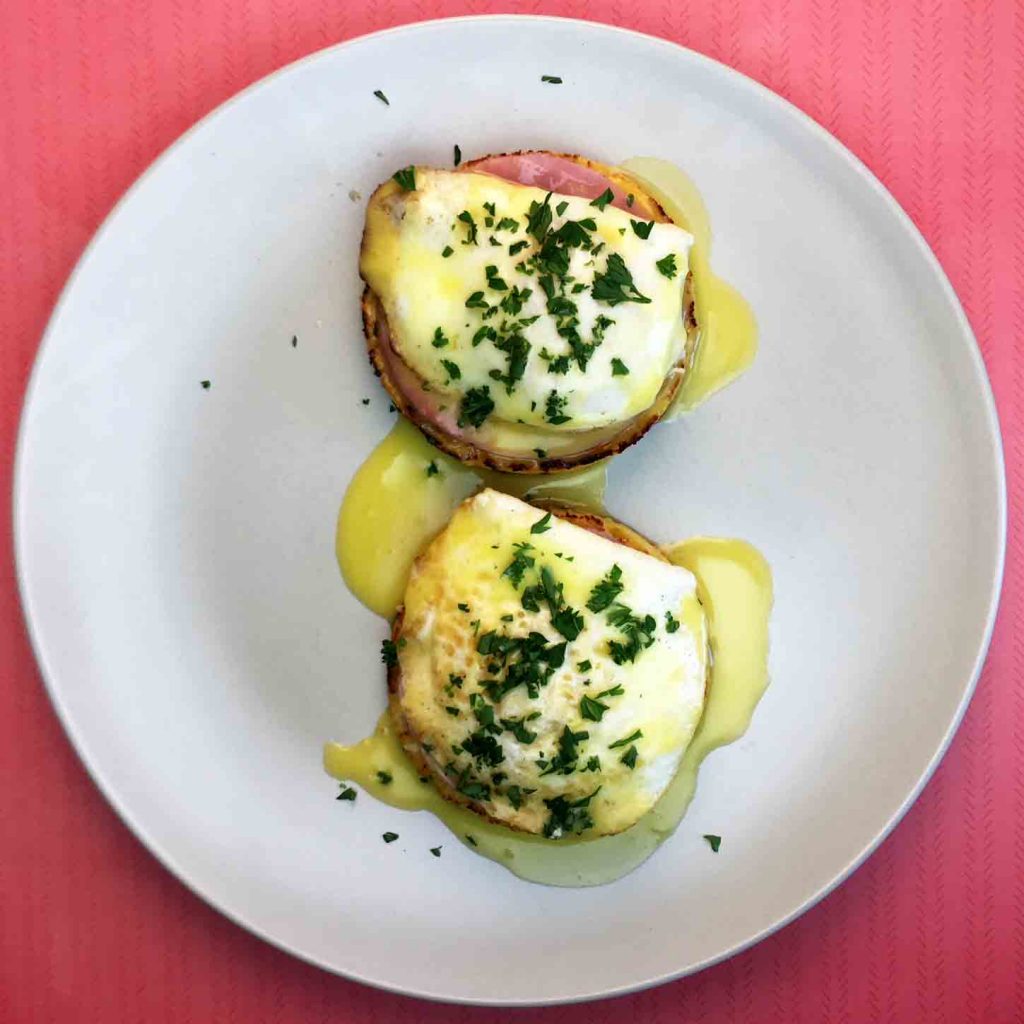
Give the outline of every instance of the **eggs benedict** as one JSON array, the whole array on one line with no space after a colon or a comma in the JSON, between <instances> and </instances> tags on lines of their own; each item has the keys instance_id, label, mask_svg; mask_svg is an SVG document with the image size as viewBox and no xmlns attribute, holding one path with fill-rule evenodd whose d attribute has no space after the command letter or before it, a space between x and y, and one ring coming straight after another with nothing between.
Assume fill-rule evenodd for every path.
<instances>
[{"instance_id":1,"label":"eggs benedict","mask_svg":"<svg viewBox=\"0 0 1024 1024\"><path fill-rule=\"evenodd\" d=\"M410 166L376 189L368 205L360 258L363 321L371 361L395 404L433 443L466 464L517 473L539 473L579 466L607 457L635 442L667 411L695 357L698 336L690 262L693 237L670 219L656 200L627 174L576 156L524 152L474 161L454 171Z\"/></svg>"},{"instance_id":2,"label":"eggs benedict","mask_svg":"<svg viewBox=\"0 0 1024 1024\"><path fill-rule=\"evenodd\" d=\"M708 668L708 630L693 574L670 561L650 542L611 518L555 505L543 509L486 488L464 501L415 563L386 650L390 714L402 746L422 776L430 778L442 796L497 824L550 839L603 837L628 829L649 811L673 780L703 712Z\"/></svg>"}]
</instances>

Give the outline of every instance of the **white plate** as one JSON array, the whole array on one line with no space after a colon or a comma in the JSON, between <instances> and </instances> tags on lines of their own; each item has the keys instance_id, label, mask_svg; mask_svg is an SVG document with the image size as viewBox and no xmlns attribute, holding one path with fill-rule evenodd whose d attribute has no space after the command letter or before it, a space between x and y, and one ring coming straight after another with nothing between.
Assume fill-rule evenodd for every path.
<instances>
[{"instance_id":1,"label":"white plate","mask_svg":"<svg viewBox=\"0 0 1024 1024\"><path fill-rule=\"evenodd\" d=\"M863 859L910 804L943 752L968 700L990 633L1004 556L1004 482L997 422L981 359L953 292L912 224L856 159L787 103L728 69L663 41L585 22L502 17L426 23L355 40L289 67L225 105L172 147L125 197L82 259L52 319L30 386L17 461L16 542L22 596L42 671L64 725L94 778L131 828L174 873L224 913L286 950L352 978L422 996L478 1002L542 1003L613 994L695 970L755 941L808 907ZM661 427L615 464L609 508L657 539L704 533L745 536L764 550L777 575L772 685L745 740L710 757L694 805L679 831L641 870L603 890L554 890L525 883L457 845L433 817L398 813L365 797L345 805L320 769L321 742L366 734L384 703L379 644L385 627L345 592L332 557L334 518L348 478L390 425L386 399L368 370L358 319L356 257L363 207L350 199L411 161L448 164L456 141L467 157L528 146L580 152L611 162L643 153L679 162L703 189L717 234L715 265L749 297L761 323L762 351L748 376L688 419ZM717 857L699 837L706 831L725 836ZM385 848L379 835L390 828L402 838Z\"/></svg>"}]
</instances>

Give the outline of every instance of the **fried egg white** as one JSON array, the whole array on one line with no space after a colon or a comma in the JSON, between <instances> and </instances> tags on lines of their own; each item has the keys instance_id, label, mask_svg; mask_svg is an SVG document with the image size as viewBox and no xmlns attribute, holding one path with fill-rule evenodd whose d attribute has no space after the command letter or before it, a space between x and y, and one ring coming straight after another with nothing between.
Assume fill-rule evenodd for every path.
<instances>
[{"instance_id":1,"label":"fried egg white","mask_svg":"<svg viewBox=\"0 0 1024 1024\"><path fill-rule=\"evenodd\" d=\"M383 303L395 351L432 392L447 397L462 426L480 427L482 410L491 421L572 432L604 427L628 420L651 406L668 372L682 359L687 340L683 314L683 292L692 237L677 225L637 219L628 211L582 198L556 195L489 175L416 167L412 191L392 181L378 189L368 205L360 268L363 278ZM631 283L621 285L623 267Z\"/></svg>"},{"instance_id":2,"label":"fried egg white","mask_svg":"<svg viewBox=\"0 0 1024 1024\"><path fill-rule=\"evenodd\" d=\"M627 829L650 809L674 776L703 712L708 661L706 619L697 597L695 578L687 570L582 528L507 495L486 489L465 501L413 567L395 639L397 657L391 707L406 749L435 775L442 792L490 818L521 830L557 838L572 834L590 838Z\"/></svg>"}]
</instances>

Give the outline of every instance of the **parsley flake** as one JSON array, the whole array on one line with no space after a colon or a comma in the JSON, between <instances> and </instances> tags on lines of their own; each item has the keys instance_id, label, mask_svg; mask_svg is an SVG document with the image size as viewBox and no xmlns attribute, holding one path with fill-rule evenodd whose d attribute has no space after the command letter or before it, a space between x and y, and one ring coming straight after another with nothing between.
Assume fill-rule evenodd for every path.
<instances>
[{"instance_id":1,"label":"parsley flake","mask_svg":"<svg viewBox=\"0 0 1024 1024\"><path fill-rule=\"evenodd\" d=\"M667 633L675 633L680 627L680 622L674 616L671 611L666 611L665 618L665 628Z\"/></svg>"},{"instance_id":2,"label":"parsley flake","mask_svg":"<svg viewBox=\"0 0 1024 1024\"><path fill-rule=\"evenodd\" d=\"M442 359L441 362L448 375L449 381L457 380L461 379L461 371L459 365L452 361L447 359Z\"/></svg>"},{"instance_id":3,"label":"parsley flake","mask_svg":"<svg viewBox=\"0 0 1024 1024\"><path fill-rule=\"evenodd\" d=\"M437 846L439 847L430 848L430 853L435 857L440 858L442 846Z\"/></svg>"},{"instance_id":4,"label":"parsley flake","mask_svg":"<svg viewBox=\"0 0 1024 1024\"><path fill-rule=\"evenodd\" d=\"M383 785L388 785L392 783L393 777L391 773L385 770L378 770L376 774L378 781Z\"/></svg>"},{"instance_id":5,"label":"parsley flake","mask_svg":"<svg viewBox=\"0 0 1024 1024\"><path fill-rule=\"evenodd\" d=\"M462 160L462 155L460 146L456 143L453 148L454 159L453 162L455 167L459 166Z\"/></svg>"},{"instance_id":6,"label":"parsley flake","mask_svg":"<svg viewBox=\"0 0 1024 1024\"><path fill-rule=\"evenodd\" d=\"M390 832L391 831L383 833L382 838L385 843L389 844L397 840L399 837L398 833Z\"/></svg>"},{"instance_id":7,"label":"parsley flake","mask_svg":"<svg viewBox=\"0 0 1024 1024\"><path fill-rule=\"evenodd\" d=\"M354 788L344 783L340 783L340 791L338 795L335 799L339 801L348 801L353 802L356 800L357 792Z\"/></svg>"},{"instance_id":8,"label":"parsley flake","mask_svg":"<svg viewBox=\"0 0 1024 1024\"><path fill-rule=\"evenodd\" d=\"M649 297L643 295L636 287L631 274L621 256L616 253L610 253L607 258L606 269L603 274L595 274L591 291L594 300L603 301L612 306L629 301L645 304L651 301Z\"/></svg>"},{"instance_id":9,"label":"parsley flake","mask_svg":"<svg viewBox=\"0 0 1024 1024\"><path fill-rule=\"evenodd\" d=\"M550 521L552 517L551 513L549 511L539 520L532 525L530 529L530 534L540 534L546 532L550 529Z\"/></svg>"},{"instance_id":10,"label":"parsley flake","mask_svg":"<svg viewBox=\"0 0 1024 1024\"><path fill-rule=\"evenodd\" d=\"M541 75L541 81L545 83L552 84L562 84L563 80L561 77L549 75Z\"/></svg>"},{"instance_id":11,"label":"parsley flake","mask_svg":"<svg viewBox=\"0 0 1024 1024\"><path fill-rule=\"evenodd\" d=\"M623 361L617 357L613 357L611 361L612 373L613 376L618 376L629 375L629 369Z\"/></svg>"},{"instance_id":12,"label":"parsley flake","mask_svg":"<svg viewBox=\"0 0 1024 1024\"><path fill-rule=\"evenodd\" d=\"M398 648L394 641L390 639L386 639L382 641L381 652L381 659L384 664L390 668L396 665L398 661Z\"/></svg>"},{"instance_id":13,"label":"parsley flake","mask_svg":"<svg viewBox=\"0 0 1024 1024\"><path fill-rule=\"evenodd\" d=\"M458 426L464 427L468 424L476 428L480 427L494 409L494 403L488 385L482 385L468 390L462 398L458 420Z\"/></svg>"},{"instance_id":14,"label":"parsley flake","mask_svg":"<svg viewBox=\"0 0 1024 1024\"><path fill-rule=\"evenodd\" d=\"M411 165L396 172L393 176L393 180L395 180L404 191L413 191L416 189L415 172L415 167Z\"/></svg>"},{"instance_id":15,"label":"parsley flake","mask_svg":"<svg viewBox=\"0 0 1024 1024\"><path fill-rule=\"evenodd\" d=\"M591 611L597 613L603 611L610 606L622 591L624 586L621 581L622 571L618 565L614 564L604 578L592 588L586 607ZM586 661L586 668L580 667L582 671L587 671L591 668L590 661Z\"/></svg>"},{"instance_id":16,"label":"parsley flake","mask_svg":"<svg viewBox=\"0 0 1024 1024\"><path fill-rule=\"evenodd\" d=\"M592 698L588 695L584 695L581 700L579 705L581 715L584 719L597 722L601 721L604 713L608 710L608 705L599 700Z\"/></svg>"},{"instance_id":17,"label":"parsley flake","mask_svg":"<svg viewBox=\"0 0 1024 1024\"><path fill-rule=\"evenodd\" d=\"M380 89L376 89L372 94L376 97L386 105L390 106L390 103L386 95Z\"/></svg>"},{"instance_id":18,"label":"parsley flake","mask_svg":"<svg viewBox=\"0 0 1024 1024\"><path fill-rule=\"evenodd\" d=\"M638 755L638 751L636 745L631 745L620 758L620 762L624 764L631 769L635 768Z\"/></svg>"},{"instance_id":19,"label":"parsley flake","mask_svg":"<svg viewBox=\"0 0 1024 1024\"><path fill-rule=\"evenodd\" d=\"M440 475L440 470L435 460L431 460L428 464L425 471L427 478Z\"/></svg>"},{"instance_id":20,"label":"parsley flake","mask_svg":"<svg viewBox=\"0 0 1024 1024\"><path fill-rule=\"evenodd\" d=\"M606 206L614 200L614 193L610 188L606 188L601 194L590 202L590 204L603 212Z\"/></svg>"},{"instance_id":21,"label":"parsley flake","mask_svg":"<svg viewBox=\"0 0 1024 1024\"><path fill-rule=\"evenodd\" d=\"M634 232L638 237L645 240L649 238L652 229L654 225L654 221L645 221L631 220L631 225Z\"/></svg>"},{"instance_id":22,"label":"parsley flake","mask_svg":"<svg viewBox=\"0 0 1024 1024\"><path fill-rule=\"evenodd\" d=\"M722 840L721 836L710 834L704 834L703 837L707 842L713 852L718 854Z\"/></svg>"},{"instance_id":23,"label":"parsley flake","mask_svg":"<svg viewBox=\"0 0 1024 1024\"><path fill-rule=\"evenodd\" d=\"M471 213L467 210L464 210L458 214L458 220L467 225L467 237L462 244L467 245L478 245L477 233L478 229L475 221Z\"/></svg>"},{"instance_id":24,"label":"parsley flake","mask_svg":"<svg viewBox=\"0 0 1024 1024\"><path fill-rule=\"evenodd\" d=\"M572 418L564 413L564 409L568 401L567 396L559 395L557 391L553 389L548 395L545 406L545 420L554 425L564 424Z\"/></svg>"},{"instance_id":25,"label":"parsley flake","mask_svg":"<svg viewBox=\"0 0 1024 1024\"><path fill-rule=\"evenodd\" d=\"M435 348L441 348L445 347L449 344L449 340L439 325L435 330L432 341L432 346Z\"/></svg>"},{"instance_id":26,"label":"parsley flake","mask_svg":"<svg viewBox=\"0 0 1024 1024\"><path fill-rule=\"evenodd\" d=\"M632 743L637 739L642 738L643 734L641 730L637 729L631 734L611 744L610 745L609 749L615 749Z\"/></svg>"},{"instance_id":27,"label":"parsley flake","mask_svg":"<svg viewBox=\"0 0 1024 1024\"><path fill-rule=\"evenodd\" d=\"M669 279L674 278L678 272L675 256L674 254L670 254L656 262L656 267L662 275Z\"/></svg>"},{"instance_id":28,"label":"parsley flake","mask_svg":"<svg viewBox=\"0 0 1024 1024\"><path fill-rule=\"evenodd\" d=\"M446 245L441 254L443 258L448 258L453 254L454 250L450 245Z\"/></svg>"}]
</instances>

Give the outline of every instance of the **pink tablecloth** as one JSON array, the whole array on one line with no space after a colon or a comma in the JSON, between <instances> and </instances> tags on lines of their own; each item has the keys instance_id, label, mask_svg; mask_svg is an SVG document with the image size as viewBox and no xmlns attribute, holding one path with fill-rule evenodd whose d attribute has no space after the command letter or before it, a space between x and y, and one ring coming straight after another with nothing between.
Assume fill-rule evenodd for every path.
<instances>
[{"instance_id":1,"label":"pink tablecloth","mask_svg":"<svg viewBox=\"0 0 1024 1024\"><path fill-rule=\"evenodd\" d=\"M7 544L0 590L0 1020L17 1024L57 1021L237 1022L558 1020L573 1021L886 1021L1024 1021L1024 559L1018 518L1024 435L1024 7L1012 1L664 0L373 0L5 0L0 7L0 407L5 494L23 388L53 301L86 242L118 197L152 159L194 121L242 87L294 58L348 37L402 22L444 15L503 12L558 14L618 23L677 41L728 63L785 95L830 129L877 173L924 231L965 304L992 376L1006 439L1011 503L1009 562L1002 608L987 668L953 749L916 806L866 866L815 910L752 950L696 977L618 1001L585 1007L509 1013L428 1005L364 988L294 961L222 919L164 871L120 823L79 766L47 702L23 632ZM9 502L2 501L0 527L9 536Z\"/></svg>"}]
</instances>

